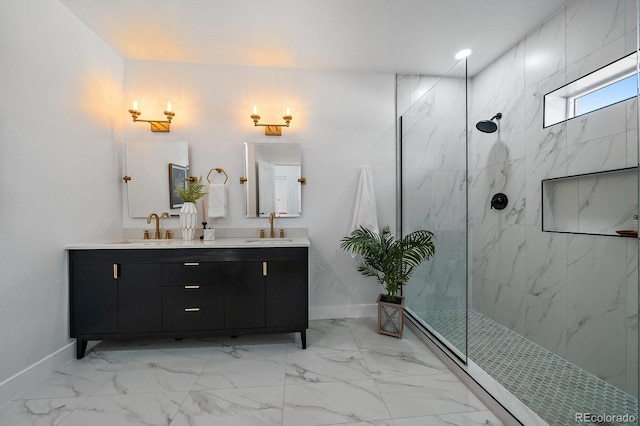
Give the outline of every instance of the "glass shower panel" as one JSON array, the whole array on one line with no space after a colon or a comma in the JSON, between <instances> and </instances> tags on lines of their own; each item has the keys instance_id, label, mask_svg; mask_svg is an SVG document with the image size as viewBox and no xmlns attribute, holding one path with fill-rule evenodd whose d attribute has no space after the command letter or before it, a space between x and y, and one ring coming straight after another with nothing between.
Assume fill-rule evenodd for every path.
<instances>
[{"instance_id":1,"label":"glass shower panel","mask_svg":"<svg viewBox=\"0 0 640 426\"><path fill-rule=\"evenodd\" d=\"M464 59L426 93L401 117L402 199L402 234L406 235L414 230L425 229L435 233L435 255L430 261L423 263L403 290L408 313L439 338L462 359L466 362L467 342L467 128L467 91L466 62Z\"/></svg>"}]
</instances>

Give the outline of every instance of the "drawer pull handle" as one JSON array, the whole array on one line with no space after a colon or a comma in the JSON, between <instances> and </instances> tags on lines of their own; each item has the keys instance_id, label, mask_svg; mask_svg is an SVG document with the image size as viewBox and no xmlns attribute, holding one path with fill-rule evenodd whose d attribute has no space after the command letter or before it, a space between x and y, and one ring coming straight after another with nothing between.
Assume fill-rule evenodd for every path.
<instances>
[{"instance_id":1,"label":"drawer pull handle","mask_svg":"<svg viewBox=\"0 0 640 426\"><path fill-rule=\"evenodd\" d=\"M267 263L265 260L263 263L263 272L262 270L263 276L267 276Z\"/></svg>"},{"instance_id":2,"label":"drawer pull handle","mask_svg":"<svg viewBox=\"0 0 640 426\"><path fill-rule=\"evenodd\" d=\"M113 266L113 277L114 279L118 279L118 264L114 263Z\"/></svg>"},{"instance_id":3,"label":"drawer pull handle","mask_svg":"<svg viewBox=\"0 0 640 426\"><path fill-rule=\"evenodd\" d=\"M185 308L184 311L187 312L199 312L200 310L200 308L196 307L192 308Z\"/></svg>"},{"instance_id":4,"label":"drawer pull handle","mask_svg":"<svg viewBox=\"0 0 640 426\"><path fill-rule=\"evenodd\" d=\"M198 289L201 287L198 285L185 285L184 288L187 289Z\"/></svg>"},{"instance_id":5,"label":"drawer pull handle","mask_svg":"<svg viewBox=\"0 0 640 426\"><path fill-rule=\"evenodd\" d=\"M186 262L185 261L184 266L199 266L199 262Z\"/></svg>"}]
</instances>

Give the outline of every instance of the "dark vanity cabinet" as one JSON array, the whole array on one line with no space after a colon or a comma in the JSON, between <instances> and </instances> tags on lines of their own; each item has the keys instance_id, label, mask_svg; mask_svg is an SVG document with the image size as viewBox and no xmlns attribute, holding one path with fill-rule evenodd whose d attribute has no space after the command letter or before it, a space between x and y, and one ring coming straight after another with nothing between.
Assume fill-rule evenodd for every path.
<instances>
[{"instance_id":1,"label":"dark vanity cabinet","mask_svg":"<svg viewBox=\"0 0 640 426\"><path fill-rule=\"evenodd\" d=\"M259 327L265 327L265 299L267 290L265 284L265 278L263 274L263 262L257 261L233 261L225 264L225 324L230 328L237 328L241 329Z\"/></svg>"},{"instance_id":2,"label":"dark vanity cabinet","mask_svg":"<svg viewBox=\"0 0 640 426\"><path fill-rule=\"evenodd\" d=\"M70 284L71 336L77 339L77 358L83 358L88 340L158 337L192 337L212 335L235 335L264 332L279 333L300 331L302 347L306 349L306 330L308 326L308 248L304 247L270 248L105 249L69 250Z\"/></svg>"},{"instance_id":3,"label":"dark vanity cabinet","mask_svg":"<svg viewBox=\"0 0 640 426\"><path fill-rule=\"evenodd\" d=\"M265 283L266 290L265 311L265 317L266 327L285 327L293 321L299 326L307 325L308 313L307 292L300 292L298 283L307 281L308 270L306 262L299 262L282 260L268 262L265 266L266 270ZM307 345L303 340L303 346Z\"/></svg>"},{"instance_id":4,"label":"dark vanity cabinet","mask_svg":"<svg viewBox=\"0 0 640 426\"><path fill-rule=\"evenodd\" d=\"M308 306L306 285L301 287L300 283L306 283L308 272L306 261L284 260L274 260L270 261L242 261L225 263L225 325L232 329L255 328L279 329L293 326L306 329L308 318ZM301 335L303 347L306 346L305 332Z\"/></svg>"},{"instance_id":5,"label":"dark vanity cabinet","mask_svg":"<svg viewBox=\"0 0 640 426\"><path fill-rule=\"evenodd\" d=\"M220 262L181 262L177 263L163 263L162 268L162 330L167 331L217 330L224 329L224 287L223 276L224 264Z\"/></svg>"},{"instance_id":6,"label":"dark vanity cabinet","mask_svg":"<svg viewBox=\"0 0 640 426\"><path fill-rule=\"evenodd\" d=\"M81 263L71 269L71 281L82 285L73 286L71 301L73 333L79 335L89 335L119 333L145 333L161 331L161 315L160 290L157 284L161 277L159 265L152 264L102 263ZM80 345L83 352L86 345L85 341Z\"/></svg>"}]
</instances>

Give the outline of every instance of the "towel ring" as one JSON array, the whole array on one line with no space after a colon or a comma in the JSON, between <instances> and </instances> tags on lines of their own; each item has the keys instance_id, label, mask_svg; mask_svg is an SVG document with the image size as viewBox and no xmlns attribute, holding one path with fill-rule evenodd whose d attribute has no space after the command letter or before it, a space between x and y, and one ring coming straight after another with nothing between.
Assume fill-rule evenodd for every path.
<instances>
[{"instance_id":1,"label":"towel ring","mask_svg":"<svg viewBox=\"0 0 640 426\"><path fill-rule=\"evenodd\" d=\"M223 168L212 168L209 172L207 176L207 180L209 183L213 183L212 182L210 178L211 173L215 170L217 173L221 173L224 174L225 178L224 182L222 183L225 184L228 180L228 176L224 170Z\"/></svg>"}]
</instances>

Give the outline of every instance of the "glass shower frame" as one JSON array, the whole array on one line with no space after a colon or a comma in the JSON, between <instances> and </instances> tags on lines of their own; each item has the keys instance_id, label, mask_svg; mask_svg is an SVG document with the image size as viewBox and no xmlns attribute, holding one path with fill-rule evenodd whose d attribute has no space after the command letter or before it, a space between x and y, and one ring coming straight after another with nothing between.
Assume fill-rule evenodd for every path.
<instances>
[{"instance_id":1,"label":"glass shower frame","mask_svg":"<svg viewBox=\"0 0 640 426\"><path fill-rule=\"evenodd\" d=\"M398 228L403 236L418 229L425 229L434 232L436 251L434 257L420 266L403 290L407 314L439 340L463 363L467 364L469 287L468 282L468 156L467 152L468 130L468 86L467 63L466 57L453 67L446 75L441 77L414 103L399 117L398 158L399 181L398 203L400 207Z\"/></svg>"}]
</instances>

